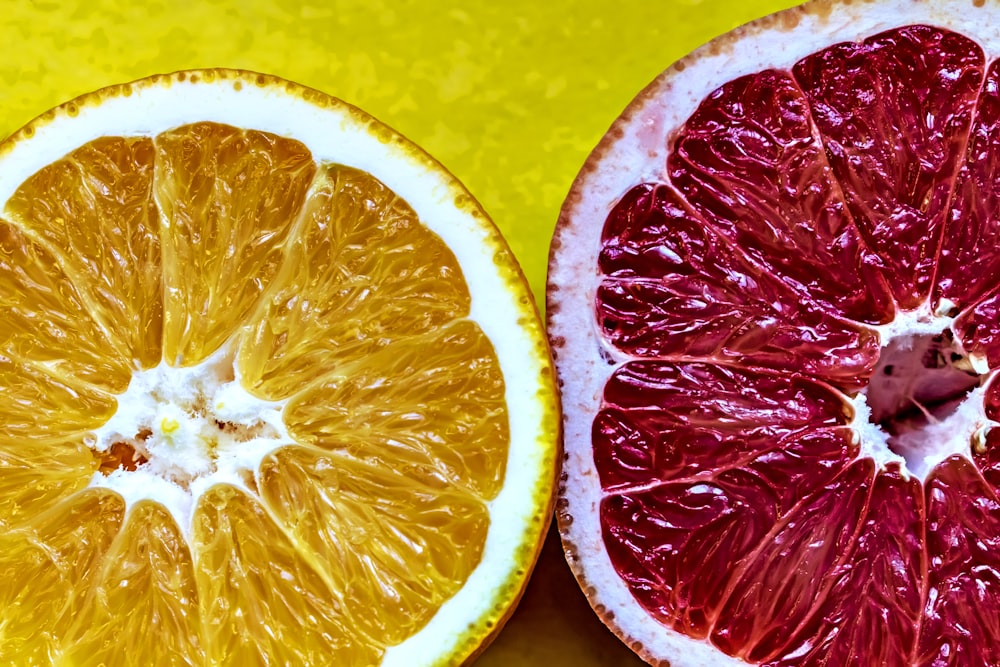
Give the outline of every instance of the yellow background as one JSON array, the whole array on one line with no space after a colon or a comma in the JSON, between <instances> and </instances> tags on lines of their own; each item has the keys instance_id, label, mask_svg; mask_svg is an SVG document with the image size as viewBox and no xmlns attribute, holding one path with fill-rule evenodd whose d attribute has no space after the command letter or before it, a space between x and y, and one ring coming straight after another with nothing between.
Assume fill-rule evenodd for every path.
<instances>
[{"instance_id":1,"label":"yellow background","mask_svg":"<svg viewBox=\"0 0 1000 667\"><path fill-rule=\"evenodd\" d=\"M628 101L666 66L710 38L748 20L791 5L795 0L612 0L585 2L526 0L432 0L220 1L7 0L0 16L0 136L4 136L51 106L102 86L178 69L221 66L264 71L311 86L356 104L424 147L466 184L501 228L521 263L537 298L542 303L548 242L563 198L586 156ZM520 609L476 667L598 667L642 664L598 622L571 577L553 532Z\"/></svg>"}]
</instances>

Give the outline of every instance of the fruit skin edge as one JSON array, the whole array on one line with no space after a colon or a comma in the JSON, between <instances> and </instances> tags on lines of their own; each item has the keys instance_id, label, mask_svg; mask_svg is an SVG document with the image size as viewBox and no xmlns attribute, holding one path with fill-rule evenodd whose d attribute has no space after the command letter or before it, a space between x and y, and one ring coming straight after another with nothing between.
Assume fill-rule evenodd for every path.
<instances>
[{"instance_id":1,"label":"fruit skin edge","mask_svg":"<svg viewBox=\"0 0 1000 667\"><path fill-rule=\"evenodd\" d=\"M570 344L588 351L574 358L600 359L599 378L582 387L576 372L569 378L560 369L566 442L589 442L589 417L574 419L571 413L590 410L612 370L626 358L601 340L587 309L596 294L596 249L591 273L567 273L574 261L566 260L561 268L559 253L564 246L591 248L575 253L584 257L599 246L600 231L611 205L634 184L661 179L665 173L667 140L659 140L666 127L677 128L709 93L727 81L771 67L788 68L803 57L837 42L861 39L898 25L928 23L965 35L981 44L988 61L1000 57L1000 26L977 19L976 10L986 3L956 0L810 0L806 3L750 22L701 46L668 67L635 96L594 148L574 180L561 211L549 252L546 321L556 362L574 331L586 339ZM659 665L658 637L631 638L622 628L614 609L609 607L592 584L581 558L597 558L612 568L600 539L601 529L592 520L582 534L567 494L571 486L563 482L557 493L557 524L570 567L592 607L608 628L646 662ZM583 517L594 520L600 493L591 463L571 446L565 446L564 478L583 468L586 478L575 477L574 487L586 486ZM714 654L684 655L698 665L699 656L716 664L746 665L711 648ZM632 599L617 576L597 582L618 588L624 598ZM767 34L772 38L766 49L745 39ZM570 312L554 293L573 291ZM641 624L646 612L633 610L629 617L632 624ZM683 637L692 644L710 645ZM680 634L663 628L665 635Z\"/></svg>"},{"instance_id":2,"label":"fruit skin edge","mask_svg":"<svg viewBox=\"0 0 1000 667\"><path fill-rule=\"evenodd\" d=\"M0 200L7 201L19 184L44 165L61 157L66 151L25 151L20 148L40 134L59 132L51 127L100 106L147 91L177 86L228 82L237 95L245 90L282 88L285 94L321 109L328 109L341 116L341 129L350 124L354 131L369 135L392 151L387 162L400 161L445 180L431 192L411 192L409 198L390 182L390 187L409 202L416 198L447 201L462 216L476 220L474 228L467 225L463 233L476 232L482 253L488 253L516 312L518 329L534 342L531 357L539 375L532 380L538 405L542 406L533 451L545 461L538 466L550 472L538 478L528 495L535 500L531 518L524 521L528 529L521 535L513 562L519 565L502 586L496 588L488 610L456 636L449 632L452 647L448 655L439 658L433 665L469 664L489 646L503 628L526 589L550 525L555 501L554 493L562 451L560 407L551 352L542 325L540 313L528 289L526 277L504 237L480 205L453 174L421 148L359 108L320 91L267 74L224 68L212 68L159 74L91 92L47 110L0 142ZM390 650L382 664L412 664L412 655L403 656L407 642ZM104 134L90 129L73 137L79 145ZM377 161L369 161L358 167L380 176ZM507 398L509 406L522 392L513 392L508 383ZM467 267L472 265L468 257L459 260L468 283ZM232 122L224 105L219 122ZM495 334L489 336L495 346L507 341ZM428 225L439 234L448 235L448 230ZM183 118L194 112L185 109L178 115ZM331 158L313 152L317 161ZM489 312L500 305L490 299ZM194 120L204 120L200 107ZM475 319L477 299L469 316ZM282 135L295 136L293 132L276 131ZM393 650L401 659L390 659ZM287 122L285 118L277 118L279 125ZM29 159L17 161L26 152ZM453 242L448 244L458 255Z\"/></svg>"}]
</instances>

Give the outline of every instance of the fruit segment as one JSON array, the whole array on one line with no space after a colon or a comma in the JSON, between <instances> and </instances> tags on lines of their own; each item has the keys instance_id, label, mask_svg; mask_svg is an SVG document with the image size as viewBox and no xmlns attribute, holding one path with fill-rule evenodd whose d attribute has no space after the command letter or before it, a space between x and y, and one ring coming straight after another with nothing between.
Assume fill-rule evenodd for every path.
<instances>
[{"instance_id":1,"label":"fruit segment","mask_svg":"<svg viewBox=\"0 0 1000 667\"><path fill-rule=\"evenodd\" d=\"M758 549L740 562L734 583L727 592L727 597L711 635L713 642L723 650L755 663L780 653L789 641L789 630L808 620L817 601L825 597L845 566L849 567L872 490L875 468L872 459L858 459L842 474L803 500L776 525Z\"/></svg>"},{"instance_id":2,"label":"fruit segment","mask_svg":"<svg viewBox=\"0 0 1000 667\"><path fill-rule=\"evenodd\" d=\"M794 288L801 297L817 302L831 312L859 322L882 323L893 317L892 296L882 276L872 267L878 262L867 250L834 179L811 118L807 100L788 73L770 70L729 82L706 98L680 131L667 162L669 178L696 212L736 246L743 249L754 263Z\"/></svg>"},{"instance_id":3,"label":"fruit segment","mask_svg":"<svg viewBox=\"0 0 1000 667\"><path fill-rule=\"evenodd\" d=\"M675 415L682 422L732 429L769 425L780 428L784 434L807 426L816 427L846 423L851 413L841 394L806 378L785 376L777 373L697 362L672 362L638 361L628 363L616 372L605 388L605 402L623 408L656 406Z\"/></svg>"},{"instance_id":4,"label":"fruit segment","mask_svg":"<svg viewBox=\"0 0 1000 667\"><path fill-rule=\"evenodd\" d=\"M805 92L834 175L866 244L877 256L899 307L907 310L918 306L929 296L943 225L949 210L955 174L964 157L965 145L985 66L983 50L973 41L952 32L925 26L911 26L873 36L863 42L838 44L805 58L794 66L795 79Z\"/></svg>"},{"instance_id":5,"label":"fruit segment","mask_svg":"<svg viewBox=\"0 0 1000 667\"><path fill-rule=\"evenodd\" d=\"M610 558L640 603L658 619L694 636L706 637L718 619L727 586L736 584L734 565L768 543L777 524L803 499L810 496L846 467L857 451L847 427L847 409L839 393L804 378L788 379L778 375L706 364L644 361L629 363L617 371L605 387L605 407L594 420L594 456L606 496L601 505L601 523Z\"/></svg>"},{"instance_id":6,"label":"fruit segment","mask_svg":"<svg viewBox=\"0 0 1000 667\"><path fill-rule=\"evenodd\" d=\"M41 665L59 661L71 644L71 638L105 564L105 557L120 528L124 515L124 502L117 494L101 490L86 490L69 498L56 507L17 529L0 535L0 577L9 584L0 588L0 659L4 664Z\"/></svg>"},{"instance_id":7,"label":"fruit segment","mask_svg":"<svg viewBox=\"0 0 1000 667\"><path fill-rule=\"evenodd\" d=\"M343 624L343 611L329 584L296 547L295 543L273 520L259 502L235 487L217 484L203 494L195 511L193 533L194 566L208 659L211 664L237 667L250 664L341 665L348 667L366 667L380 660L380 650L372 646Z\"/></svg>"},{"instance_id":8,"label":"fruit segment","mask_svg":"<svg viewBox=\"0 0 1000 667\"><path fill-rule=\"evenodd\" d=\"M83 381L107 391L120 392L127 387L131 374L129 359L118 353L105 329L95 321L70 277L62 270L56 257L10 223L0 220L0 317L4 325L0 328L0 354L11 363L38 363L54 376L62 376L67 381Z\"/></svg>"},{"instance_id":9,"label":"fruit segment","mask_svg":"<svg viewBox=\"0 0 1000 667\"><path fill-rule=\"evenodd\" d=\"M84 445L81 438L46 442L38 440L0 439L0 531L5 532L40 514L69 496L87 486L97 467L91 450Z\"/></svg>"},{"instance_id":10,"label":"fruit segment","mask_svg":"<svg viewBox=\"0 0 1000 667\"><path fill-rule=\"evenodd\" d=\"M426 485L390 468L371 466L345 456L299 447L286 447L272 454L261 465L260 490L266 506L300 550L323 573L341 607L344 622L378 646L395 645L421 628L445 601L460 589L480 560L490 519L484 501L445 485Z\"/></svg>"},{"instance_id":11,"label":"fruit segment","mask_svg":"<svg viewBox=\"0 0 1000 667\"><path fill-rule=\"evenodd\" d=\"M295 225L316 169L310 152L298 142L262 132L209 123L195 123L156 136L154 195L162 215L161 236L165 298L163 356L170 365L189 366L201 362L227 340L250 316L285 260L284 246Z\"/></svg>"},{"instance_id":12,"label":"fruit segment","mask_svg":"<svg viewBox=\"0 0 1000 667\"><path fill-rule=\"evenodd\" d=\"M973 307L964 311L957 319L953 327L965 350L986 360L989 368L997 368L1000 364L1000 292L994 291L980 301Z\"/></svg>"},{"instance_id":13,"label":"fruit segment","mask_svg":"<svg viewBox=\"0 0 1000 667\"><path fill-rule=\"evenodd\" d=\"M948 299L960 308L971 306L996 286L996 278L1000 269L1000 192L996 176L1000 171L1000 61L996 61L988 68L968 142L965 159L958 174L950 216L944 231L934 299Z\"/></svg>"},{"instance_id":14,"label":"fruit segment","mask_svg":"<svg viewBox=\"0 0 1000 667\"><path fill-rule=\"evenodd\" d=\"M199 667L205 664L201 622L199 616L199 597L195 584L191 554L187 542L169 513L159 504L144 500L130 508L125 523L90 583L92 592L75 620L73 634L64 650L69 664L101 664L110 667L124 667L138 664L171 667Z\"/></svg>"},{"instance_id":15,"label":"fruit segment","mask_svg":"<svg viewBox=\"0 0 1000 667\"><path fill-rule=\"evenodd\" d=\"M64 381L50 372L41 364L13 361L0 354L0 390L5 398L0 404L0 441L19 440L29 447L32 443L55 439L62 439L69 435L80 434L98 427L109 419L116 409L116 401L109 395L95 390L84 384Z\"/></svg>"},{"instance_id":16,"label":"fruit segment","mask_svg":"<svg viewBox=\"0 0 1000 667\"><path fill-rule=\"evenodd\" d=\"M921 667L948 665L967 667L983 667L1000 664L1000 629L996 621L996 611L1000 605L1000 501L968 460L954 456L937 469L926 482L928 577L925 611L915 663Z\"/></svg>"},{"instance_id":17,"label":"fruit segment","mask_svg":"<svg viewBox=\"0 0 1000 667\"><path fill-rule=\"evenodd\" d=\"M605 386L605 406L595 420L593 437L594 455L603 488L608 491L686 477L710 476L714 471L742 465L797 432L848 423L847 407L841 396L824 386L799 377L790 382L778 375L700 363L674 363L645 361L628 363L616 372Z\"/></svg>"},{"instance_id":18,"label":"fruit segment","mask_svg":"<svg viewBox=\"0 0 1000 667\"><path fill-rule=\"evenodd\" d=\"M354 458L375 466L394 470L423 484L452 486L467 490L479 498L492 499L500 490L504 477L509 439L504 380L491 343L473 321L461 320L424 336L402 339L359 361L334 371L293 398L283 414L290 433L297 441Z\"/></svg>"},{"instance_id":19,"label":"fruit segment","mask_svg":"<svg viewBox=\"0 0 1000 667\"><path fill-rule=\"evenodd\" d=\"M103 137L87 144L41 170L24 182L8 202L6 210L49 248L57 252L59 262L73 278L74 285L97 320L102 323L116 351L135 369L149 368L161 362L162 294L158 211L152 201L154 149L150 138Z\"/></svg>"},{"instance_id":20,"label":"fruit segment","mask_svg":"<svg viewBox=\"0 0 1000 667\"><path fill-rule=\"evenodd\" d=\"M772 542L776 527L798 504L846 467L856 453L848 430L841 428L802 433L758 443L758 449L735 466L722 465L718 471L611 492L601 502L601 524L610 559L638 601L654 618L694 637L706 637L716 622L736 623L732 615L744 616L743 610L729 611L727 619L719 620L727 590L736 584L743 563ZM780 579L786 569L773 575Z\"/></svg>"},{"instance_id":21,"label":"fruit segment","mask_svg":"<svg viewBox=\"0 0 1000 667\"><path fill-rule=\"evenodd\" d=\"M870 374L878 356L879 340L875 331L837 320L768 273L752 265L742 253L687 209L673 187L644 184L631 189L616 205L605 224L599 261L603 279L597 294L597 318L605 337L617 348L636 357L672 357L708 359L750 366L788 369L818 377L845 388L858 388Z\"/></svg>"},{"instance_id":22,"label":"fruit segment","mask_svg":"<svg viewBox=\"0 0 1000 667\"><path fill-rule=\"evenodd\" d=\"M301 231L290 247L284 270L258 318L242 337L239 362L243 384L257 395L272 400L287 398L302 387L303 380L343 366L371 354L402 337L423 334L469 313L470 296L455 257L439 237L422 225L411 208L369 173L333 164L324 168L305 205Z\"/></svg>"},{"instance_id":23,"label":"fruit segment","mask_svg":"<svg viewBox=\"0 0 1000 667\"><path fill-rule=\"evenodd\" d=\"M804 664L831 665L911 665L922 611L926 562L924 535L923 485L915 478L903 476L895 465L877 475L849 568L844 566L842 574L834 573L835 580L826 597L816 600L816 606L809 619L799 627L790 643L781 650L786 657L767 662L768 667L792 667Z\"/></svg>"}]
</instances>

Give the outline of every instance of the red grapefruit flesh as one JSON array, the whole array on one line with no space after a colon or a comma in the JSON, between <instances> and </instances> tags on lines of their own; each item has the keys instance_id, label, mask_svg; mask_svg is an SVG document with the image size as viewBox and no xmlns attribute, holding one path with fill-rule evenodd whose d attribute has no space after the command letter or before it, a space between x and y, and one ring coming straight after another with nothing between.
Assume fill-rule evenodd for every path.
<instances>
[{"instance_id":1,"label":"red grapefruit flesh","mask_svg":"<svg viewBox=\"0 0 1000 667\"><path fill-rule=\"evenodd\" d=\"M549 282L549 329L562 382L567 456L558 512L568 558L596 610L613 630L649 663L675 665L1000 665L1000 428L1000 204L1000 33L996 11L965 0L887 0L877 3L817 2L759 21L715 41L662 74L630 105L589 159L569 195L553 241Z\"/></svg>"}]
</instances>

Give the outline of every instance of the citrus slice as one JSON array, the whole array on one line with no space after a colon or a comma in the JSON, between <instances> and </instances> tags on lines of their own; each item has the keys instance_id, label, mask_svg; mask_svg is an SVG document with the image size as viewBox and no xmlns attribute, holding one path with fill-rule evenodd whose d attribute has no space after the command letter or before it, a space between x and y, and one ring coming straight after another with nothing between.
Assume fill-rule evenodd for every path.
<instances>
[{"instance_id":1,"label":"citrus slice","mask_svg":"<svg viewBox=\"0 0 1000 667\"><path fill-rule=\"evenodd\" d=\"M155 77L93 93L48 112L0 145L0 463L0 663L30 665L441 665L465 662L497 632L526 584L548 523L558 455L558 412L547 344L525 280L499 233L465 189L428 155L364 113L336 99L273 77L229 70L203 70Z\"/></svg>"},{"instance_id":2,"label":"citrus slice","mask_svg":"<svg viewBox=\"0 0 1000 667\"><path fill-rule=\"evenodd\" d=\"M760 20L714 41L665 71L627 108L589 158L565 203L552 245L548 290L549 331L563 392L566 462L557 508L567 556L592 604L608 625L643 658L656 665L1000 665L1000 429L1000 266L997 179L1000 175L1000 42L995 9L980 2L887 0L873 3L815 2Z\"/></svg>"}]
</instances>

